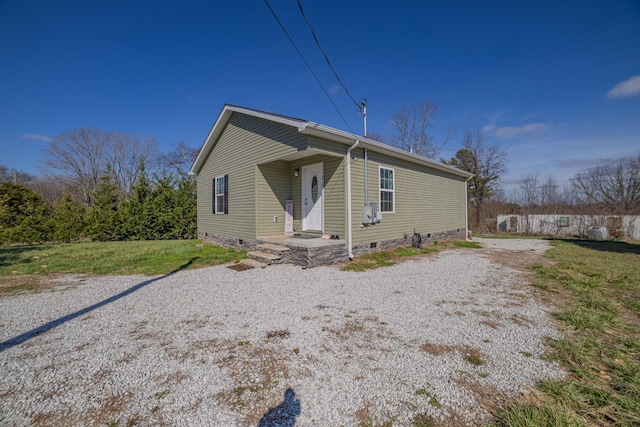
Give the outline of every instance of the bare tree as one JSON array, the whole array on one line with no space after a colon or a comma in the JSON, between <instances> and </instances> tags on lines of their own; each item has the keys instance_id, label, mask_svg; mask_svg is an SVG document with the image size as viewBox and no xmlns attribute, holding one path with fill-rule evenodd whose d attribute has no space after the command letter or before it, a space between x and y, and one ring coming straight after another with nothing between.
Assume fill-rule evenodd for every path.
<instances>
[{"instance_id":1,"label":"bare tree","mask_svg":"<svg viewBox=\"0 0 640 427\"><path fill-rule=\"evenodd\" d=\"M396 134L393 141L394 145L404 150L429 158L434 158L438 156L441 150L455 134L455 128L449 127L446 138L440 143L436 142L434 137L430 134L431 128L435 127L434 121L439 109L437 105L433 104L430 100L424 100L418 105L403 107L401 111L392 115L391 120L391 125Z\"/></svg>"},{"instance_id":2,"label":"bare tree","mask_svg":"<svg viewBox=\"0 0 640 427\"><path fill-rule=\"evenodd\" d=\"M528 213L532 213L539 204L539 186L538 182L539 178L537 173L529 173L522 176L519 186L520 192L520 200L522 205L527 208Z\"/></svg>"},{"instance_id":3,"label":"bare tree","mask_svg":"<svg viewBox=\"0 0 640 427\"><path fill-rule=\"evenodd\" d=\"M636 214L640 213L640 151L634 156L626 157L610 160L601 165L578 173L572 180L574 188L581 201L596 205L606 213L615 215Z\"/></svg>"},{"instance_id":4,"label":"bare tree","mask_svg":"<svg viewBox=\"0 0 640 427\"><path fill-rule=\"evenodd\" d=\"M43 165L46 173L69 177L82 194L83 200L88 205L90 192L94 190L105 167L106 156L105 152L109 146L110 133L94 128L83 128L76 130L70 131L55 137L44 151Z\"/></svg>"},{"instance_id":5,"label":"bare tree","mask_svg":"<svg viewBox=\"0 0 640 427\"><path fill-rule=\"evenodd\" d=\"M82 128L67 132L55 137L44 151L43 167L46 174L64 178L67 182L71 183L72 190L79 192L85 204L89 205L91 192L95 190L108 165L121 191L128 192L136 180L141 161L148 167L155 166L154 162L156 158L156 143L154 139L149 137L141 138L134 134L128 134L105 131L93 128Z\"/></svg>"},{"instance_id":6,"label":"bare tree","mask_svg":"<svg viewBox=\"0 0 640 427\"><path fill-rule=\"evenodd\" d=\"M540 185L540 204L545 213L558 213L557 211L564 202L564 198L560 191L560 187L556 178L550 174L545 177Z\"/></svg>"},{"instance_id":7,"label":"bare tree","mask_svg":"<svg viewBox=\"0 0 640 427\"><path fill-rule=\"evenodd\" d=\"M128 194L137 181L142 166L144 166L147 170L154 167L158 162L157 145L154 138L146 136L140 136L137 134L131 134L111 132L111 145L106 162L111 165L115 181L118 184L120 191Z\"/></svg>"},{"instance_id":8,"label":"bare tree","mask_svg":"<svg viewBox=\"0 0 640 427\"><path fill-rule=\"evenodd\" d=\"M473 218L476 228L482 228L483 210L483 205L496 191L499 187L497 185L502 174L507 171L506 164L507 159L505 151L496 143L488 144L485 140L484 134L480 130L473 132L466 130L463 137L463 148L457 151L455 156L445 163L472 173L473 177L469 181L468 192L471 204L474 208L475 214Z\"/></svg>"},{"instance_id":9,"label":"bare tree","mask_svg":"<svg viewBox=\"0 0 640 427\"><path fill-rule=\"evenodd\" d=\"M4 165L0 165L0 183L4 182L25 183L33 181L36 177L28 173L21 170L10 168Z\"/></svg>"},{"instance_id":10,"label":"bare tree","mask_svg":"<svg viewBox=\"0 0 640 427\"><path fill-rule=\"evenodd\" d=\"M172 151L165 155L162 155L160 159L160 163L164 173L174 173L182 179L186 178L188 173L196 158L199 152L199 149L190 147L181 140Z\"/></svg>"}]
</instances>

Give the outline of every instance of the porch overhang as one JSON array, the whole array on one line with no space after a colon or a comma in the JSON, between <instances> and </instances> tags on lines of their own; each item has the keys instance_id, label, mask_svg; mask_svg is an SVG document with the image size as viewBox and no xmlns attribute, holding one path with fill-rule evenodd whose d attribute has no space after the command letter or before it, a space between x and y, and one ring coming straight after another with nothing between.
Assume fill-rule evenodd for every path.
<instances>
[{"instance_id":1,"label":"porch overhang","mask_svg":"<svg viewBox=\"0 0 640 427\"><path fill-rule=\"evenodd\" d=\"M323 155L343 158L345 154L340 154L330 151L312 147L308 147L305 149L299 150L295 152L285 155L278 157L272 158L259 162L258 165L267 164L276 161L294 161L318 155Z\"/></svg>"}]
</instances>

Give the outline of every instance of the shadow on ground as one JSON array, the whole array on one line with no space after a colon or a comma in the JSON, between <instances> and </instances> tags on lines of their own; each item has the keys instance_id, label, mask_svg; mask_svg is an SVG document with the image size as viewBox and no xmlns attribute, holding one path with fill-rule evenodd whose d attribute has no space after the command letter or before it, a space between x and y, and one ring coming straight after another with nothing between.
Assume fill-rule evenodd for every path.
<instances>
[{"instance_id":1,"label":"shadow on ground","mask_svg":"<svg viewBox=\"0 0 640 427\"><path fill-rule=\"evenodd\" d=\"M17 246L10 246L0 247L0 267L14 265L21 261L20 253L32 251L30 252L45 250L50 249L53 245L23 245ZM24 260L21 262L25 262Z\"/></svg>"},{"instance_id":2,"label":"shadow on ground","mask_svg":"<svg viewBox=\"0 0 640 427\"><path fill-rule=\"evenodd\" d=\"M74 319L106 305L114 302L146 286L170 276L190 266L197 258L194 257L190 260L169 273L140 283L131 287L120 293L87 307L39 326L31 330L0 343L0 353L17 345L21 344L43 333Z\"/></svg>"},{"instance_id":3,"label":"shadow on ground","mask_svg":"<svg viewBox=\"0 0 640 427\"><path fill-rule=\"evenodd\" d=\"M295 426L296 418L301 412L299 399L295 399L295 392L290 388L285 391L283 402L271 409L263 416L258 425L258 427L291 427Z\"/></svg>"},{"instance_id":4,"label":"shadow on ground","mask_svg":"<svg viewBox=\"0 0 640 427\"><path fill-rule=\"evenodd\" d=\"M554 240L558 240L589 249L606 252L640 254L640 244L634 244L625 242L605 241L582 240L574 239L552 239Z\"/></svg>"}]
</instances>

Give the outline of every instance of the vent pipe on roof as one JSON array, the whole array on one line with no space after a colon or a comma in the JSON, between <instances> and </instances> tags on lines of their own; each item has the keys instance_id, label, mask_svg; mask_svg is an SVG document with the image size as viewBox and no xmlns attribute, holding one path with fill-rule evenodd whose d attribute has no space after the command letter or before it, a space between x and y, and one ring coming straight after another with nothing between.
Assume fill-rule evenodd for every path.
<instances>
[{"instance_id":1,"label":"vent pipe on roof","mask_svg":"<svg viewBox=\"0 0 640 427\"><path fill-rule=\"evenodd\" d=\"M367 135L367 131L366 112L367 100L365 97L361 102L361 110L363 117L363 136L366 137Z\"/></svg>"}]
</instances>

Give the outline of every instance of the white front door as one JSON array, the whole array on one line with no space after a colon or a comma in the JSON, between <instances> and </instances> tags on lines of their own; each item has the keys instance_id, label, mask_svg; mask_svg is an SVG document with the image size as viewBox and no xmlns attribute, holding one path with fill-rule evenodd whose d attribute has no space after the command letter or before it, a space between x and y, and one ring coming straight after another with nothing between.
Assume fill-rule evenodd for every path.
<instances>
[{"instance_id":1,"label":"white front door","mask_svg":"<svg viewBox=\"0 0 640 427\"><path fill-rule=\"evenodd\" d=\"M303 210L302 227L303 231L323 231L323 186L324 182L323 175L323 162L306 166L302 166L302 196Z\"/></svg>"}]
</instances>

